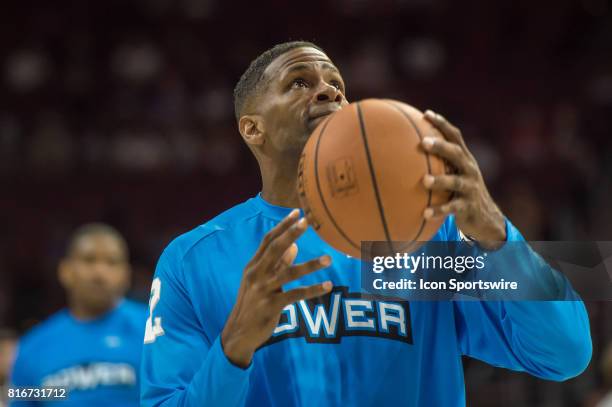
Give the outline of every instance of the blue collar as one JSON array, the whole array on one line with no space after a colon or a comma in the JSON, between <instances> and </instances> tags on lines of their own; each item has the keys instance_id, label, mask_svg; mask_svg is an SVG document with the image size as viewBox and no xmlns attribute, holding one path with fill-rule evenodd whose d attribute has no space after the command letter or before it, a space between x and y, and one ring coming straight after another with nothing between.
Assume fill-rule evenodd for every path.
<instances>
[{"instance_id":1,"label":"blue collar","mask_svg":"<svg viewBox=\"0 0 612 407\"><path fill-rule=\"evenodd\" d=\"M259 192L252 200L256 207L261 210L265 214L274 218L281 219L287 216L294 208L279 206L271 204L263 199L261 196L261 192ZM300 209L301 216L303 216L303 211Z\"/></svg>"}]
</instances>

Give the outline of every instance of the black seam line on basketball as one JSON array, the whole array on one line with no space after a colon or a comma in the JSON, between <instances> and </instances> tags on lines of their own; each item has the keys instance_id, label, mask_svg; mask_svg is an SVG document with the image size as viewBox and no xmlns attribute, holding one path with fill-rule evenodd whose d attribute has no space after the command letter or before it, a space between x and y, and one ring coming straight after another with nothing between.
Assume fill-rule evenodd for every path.
<instances>
[{"instance_id":1,"label":"black seam line on basketball","mask_svg":"<svg viewBox=\"0 0 612 407\"><path fill-rule=\"evenodd\" d=\"M421 143L423 138L418 128L410 116L400 107L393 103L386 102L395 108L403 115L404 115L413 127ZM423 218L419 229L413 241L418 241L419 238L424 228L427 221ZM431 169L430 158L429 153L425 152L427 169L428 174L432 176ZM432 191L428 189L427 207L431 206L432 195Z\"/></svg>"},{"instance_id":2,"label":"black seam line on basketball","mask_svg":"<svg viewBox=\"0 0 612 407\"><path fill-rule=\"evenodd\" d=\"M352 246L356 249L360 251L361 247L351 240L346 234L339 226L336 222L329 209L326 203L323 195L321 189L318 173L318 158L319 146L327 126L331 122L332 118L329 118L323 125L322 129L316 144L315 149L314 165L315 175L316 184L318 193L324 208L329 218L336 229L345 240Z\"/></svg>"},{"instance_id":3,"label":"black seam line on basketball","mask_svg":"<svg viewBox=\"0 0 612 407\"><path fill-rule=\"evenodd\" d=\"M386 220L383 206L382 205L382 201L380 197L377 183L374 169L373 165L367 140L367 135L364 122L360 103L358 102L356 105L359 123L363 142L366 154L368 165L370 172L374 191L377 203L379 210L384 231L387 243L392 252L394 252L393 247Z\"/></svg>"}]
</instances>

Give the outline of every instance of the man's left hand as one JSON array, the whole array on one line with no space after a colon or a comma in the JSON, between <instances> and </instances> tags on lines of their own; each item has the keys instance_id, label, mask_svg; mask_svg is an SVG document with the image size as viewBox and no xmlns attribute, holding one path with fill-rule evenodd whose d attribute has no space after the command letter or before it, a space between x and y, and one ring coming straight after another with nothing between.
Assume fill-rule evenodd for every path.
<instances>
[{"instance_id":1,"label":"man's left hand","mask_svg":"<svg viewBox=\"0 0 612 407\"><path fill-rule=\"evenodd\" d=\"M423 117L441 132L445 140L425 136L422 141L422 146L426 152L434 154L445 160L458 171L454 174L450 174L434 176L428 174L423 178L423 183L427 189L453 191L452 200L444 204L426 208L423 215L427 219L454 214L457 226L464 234L477 241L485 248L493 248L499 246L495 242L506 241L505 221L504 216L491 197L486 186L477 162L466 146L461 131L440 115L428 110Z\"/></svg>"}]
</instances>

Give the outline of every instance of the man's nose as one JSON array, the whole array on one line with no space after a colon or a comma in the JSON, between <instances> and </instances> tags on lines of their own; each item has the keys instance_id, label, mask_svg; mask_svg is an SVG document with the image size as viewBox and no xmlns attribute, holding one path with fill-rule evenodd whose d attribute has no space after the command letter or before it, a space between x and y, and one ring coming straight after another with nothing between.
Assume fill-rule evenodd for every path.
<instances>
[{"instance_id":1,"label":"man's nose","mask_svg":"<svg viewBox=\"0 0 612 407\"><path fill-rule=\"evenodd\" d=\"M91 272L91 277L97 280L104 280L108 277L108 273L112 271L110 265L106 262L98 260L93 265L92 263Z\"/></svg>"},{"instance_id":2,"label":"man's nose","mask_svg":"<svg viewBox=\"0 0 612 407\"><path fill-rule=\"evenodd\" d=\"M316 102L328 102L332 101L337 102L341 102L342 98L340 92L336 87L331 85L327 83L322 83L316 95Z\"/></svg>"}]
</instances>

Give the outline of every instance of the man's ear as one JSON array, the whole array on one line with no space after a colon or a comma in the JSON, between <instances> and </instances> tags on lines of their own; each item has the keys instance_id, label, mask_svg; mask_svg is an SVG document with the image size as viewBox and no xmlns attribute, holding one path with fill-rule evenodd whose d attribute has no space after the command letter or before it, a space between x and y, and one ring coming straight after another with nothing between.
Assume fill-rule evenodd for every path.
<instances>
[{"instance_id":1,"label":"man's ear","mask_svg":"<svg viewBox=\"0 0 612 407\"><path fill-rule=\"evenodd\" d=\"M68 259L65 258L60 261L58 268L58 279L62 287L67 290L72 287L72 279L71 266Z\"/></svg>"},{"instance_id":2,"label":"man's ear","mask_svg":"<svg viewBox=\"0 0 612 407\"><path fill-rule=\"evenodd\" d=\"M261 116L257 115L245 115L240 118L238 125L239 130L243 138L248 145L253 146L258 146L263 145L265 141L264 134L264 129L263 120Z\"/></svg>"}]
</instances>

